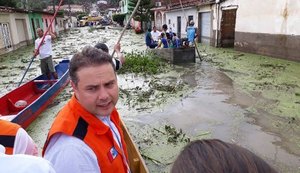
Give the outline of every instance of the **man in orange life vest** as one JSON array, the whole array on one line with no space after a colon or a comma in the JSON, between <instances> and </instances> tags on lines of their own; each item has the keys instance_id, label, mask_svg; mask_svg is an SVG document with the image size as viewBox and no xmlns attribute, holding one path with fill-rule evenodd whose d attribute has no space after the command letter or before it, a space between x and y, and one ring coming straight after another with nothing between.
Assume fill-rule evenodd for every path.
<instances>
[{"instance_id":1,"label":"man in orange life vest","mask_svg":"<svg viewBox=\"0 0 300 173\"><path fill-rule=\"evenodd\" d=\"M69 73L71 80L71 85L74 91L74 95L58 114L49 132L43 151L44 157L51 162L58 173L70 172L75 173L87 172L91 173L102 172L102 173L111 172L125 173L130 172L129 167L127 151L122 130L120 126L120 118L115 106L118 100L118 96L119 92L115 68L110 55L98 49L88 46L83 49L82 52L75 54L70 62Z\"/></svg>"},{"instance_id":2,"label":"man in orange life vest","mask_svg":"<svg viewBox=\"0 0 300 173\"><path fill-rule=\"evenodd\" d=\"M10 154L8 155L15 154L24 154L37 156L38 154L38 150L37 146L32 139L27 133L20 125L4 120L0 120L0 145L1 145L6 148L5 149L5 154Z\"/></svg>"}]
</instances>

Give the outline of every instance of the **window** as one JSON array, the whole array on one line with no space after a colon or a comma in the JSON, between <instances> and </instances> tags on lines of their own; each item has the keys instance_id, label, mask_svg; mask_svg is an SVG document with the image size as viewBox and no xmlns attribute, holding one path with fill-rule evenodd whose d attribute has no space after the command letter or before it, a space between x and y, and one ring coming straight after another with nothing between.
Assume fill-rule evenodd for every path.
<instances>
[{"instance_id":1,"label":"window","mask_svg":"<svg viewBox=\"0 0 300 173\"><path fill-rule=\"evenodd\" d=\"M8 49L12 47L12 43L10 34L9 30L9 26L8 23L0 23L0 34L2 38L4 45L5 49Z\"/></svg>"},{"instance_id":2,"label":"window","mask_svg":"<svg viewBox=\"0 0 300 173\"><path fill-rule=\"evenodd\" d=\"M169 18L168 22L169 26L171 24L171 20Z\"/></svg>"},{"instance_id":3,"label":"window","mask_svg":"<svg viewBox=\"0 0 300 173\"><path fill-rule=\"evenodd\" d=\"M36 24L38 28L41 28L38 17L36 20Z\"/></svg>"},{"instance_id":4,"label":"window","mask_svg":"<svg viewBox=\"0 0 300 173\"><path fill-rule=\"evenodd\" d=\"M158 7L162 6L161 5L161 2L155 2L155 6Z\"/></svg>"}]
</instances>

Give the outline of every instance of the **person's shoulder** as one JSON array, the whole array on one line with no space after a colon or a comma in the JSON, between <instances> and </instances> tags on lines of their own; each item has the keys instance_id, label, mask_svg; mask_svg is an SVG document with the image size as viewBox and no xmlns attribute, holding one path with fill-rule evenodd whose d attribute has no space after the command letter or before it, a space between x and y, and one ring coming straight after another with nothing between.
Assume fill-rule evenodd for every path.
<instances>
[{"instance_id":1,"label":"person's shoulder","mask_svg":"<svg viewBox=\"0 0 300 173\"><path fill-rule=\"evenodd\" d=\"M51 163L45 159L44 159L40 157L27 155L23 154L6 155L2 154L4 155L1 155L1 160L0 164L1 170L0 172L7 172L22 173L26 172L37 173L55 173L55 171L53 168Z\"/></svg>"},{"instance_id":2,"label":"person's shoulder","mask_svg":"<svg viewBox=\"0 0 300 173\"><path fill-rule=\"evenodd\" d=\"M68 171L78 173L88 169L92 172L95 172L99 170L98 162L97 161L97 157L91 148L81 140L78 138L60 133L54 135L51 139L45 153L44 157L48 160L53 164L55 169L61 172L65 172L67 169Z\"/></svg>"},{"instance_id":3,"label":"person's shoulder","mask_svg":"<svg viewBox=\"0 0 300 173\"><path fill-rule=\"evenodd\" d=\"M86 148L88 148L86 144L80 139L76 137L67 135L62 133L57 133L50 139L49 144L47 148L46 153L46 155L49 149L49 152L57 152L64 153L77 152L81 152L85 151Z\"/></svg>"}]
</instances>

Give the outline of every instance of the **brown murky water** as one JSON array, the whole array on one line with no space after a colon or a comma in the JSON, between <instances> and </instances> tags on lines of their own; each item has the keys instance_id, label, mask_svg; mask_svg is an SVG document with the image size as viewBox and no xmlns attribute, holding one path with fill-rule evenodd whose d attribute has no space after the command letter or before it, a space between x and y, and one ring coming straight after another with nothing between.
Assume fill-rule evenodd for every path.
<instances>
[{"instance_id":1,"label":"brown murky water","mask_svg":"<svg viewBox=\"0 0 300 173\"><path fill-rule=\"evenodd\" d=\"M213 66L211 62L200 62L198 58L196 63L179 66L170 65L165 73L158 75L148 76L133 74L126 74L118 75L120 90L120 97L117 107L126 124L145 158L151 172L168 172L173 161L188 139L217 138L244 146L265 159L281 172L300 172L300 147L299 140L300 136L294 135L295 140L285 140L284 135L274 128L274 117L278 123L286 122L256 105L259 98L265 104L272 104L272 100L266 98L259 94L245 92L239 81L225 74ZM111 47L117 40L120 30L94 30L90 33L87 28L81 28L65 34L54 44L55 62L79 50L85 45L103 41ZM16 51L18 52L13 54L3 56L0 65L6 68L1 68L1 95L14 88L16 82L21 78L27 63L23 59L29 59L32 47ZM72 93L69 85L55 100L34 122L27 130L41 149L49 128L57 112L66 102ZM128 30L121 42L123 51L127 52L145 50L143 35L136 35ZM171 134L166 130L166 126L176 127L177 131L183 130L180 138L170 142ZM157 85L172 86L174 90L167 92L154 89L150 82L155 81ZM26 81L39 73L37 60L33 64L26 78ZM146 101L140 99L142 94L151 90L151 95ZM296 126L291 126L297 132L298 125L296 120ZM211 50L205 50L207 54ZM126 95L127 91L131 95Z\"/></svg>"}]
</instances>

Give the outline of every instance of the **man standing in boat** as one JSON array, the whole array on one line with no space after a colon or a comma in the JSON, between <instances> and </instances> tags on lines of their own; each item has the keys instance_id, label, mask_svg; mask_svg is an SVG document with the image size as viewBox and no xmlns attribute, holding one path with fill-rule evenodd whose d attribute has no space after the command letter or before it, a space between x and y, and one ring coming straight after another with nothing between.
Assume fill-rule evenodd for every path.
<instances>
[{"instance_id":1,"label":"man standing in boat","mask_svg":"<svg viewBox=\"0 0 300 173\"><path fill-rule=\"evenodd\" d=\"M96 48L88 46L83 49L82 52L76 53L70 61L69 73L74 94L70 100L58 114L49 132L43 151L43 156L52 163L55 169L59 173L71 172L74 173L80 173L85 172L96 173L100 172L105 173L115 172L122 173L126 173L130 172L126 145L124 139L121 127L121 120L115 106L118 100L119 91L115 69L112 59L110 55Z\"/></svg>"},{"instance_id":2,"label":"man standing in boat","mask_svg":"<svg viewBox=\"0 0 300 173\"><path fill-rule=\"evenodd\" d=\"M196 33L197 29L198 28L194 27L194 22L192 19L189 23L189 24L186 29L187 33L187 37L189 44L189 46L194 46L194 41L196 40L194 40L196 36Z\"/></svg>"},{"instance_id":3,"label":"man standing in boat","mask_svg":"<svg viewBox=\"0 0 300 173\"><path fill-rule=\"evenodd\" d=\"M56 80L58 77L58 76L54 68L52 57L52 39L53 41L56 37L54 34L49 32L49 35L46 35L42 44L41 42L44 35L43 29L39 28L36 31L39 37L35 41L35 48L34 55L38 55L39 53L40 59L40 65L42 74L46 75L48 79L51 79L51 74ZM38 50L38 48L40 44L41 44L40 48Z\"/></svg>"}]
</instances>

